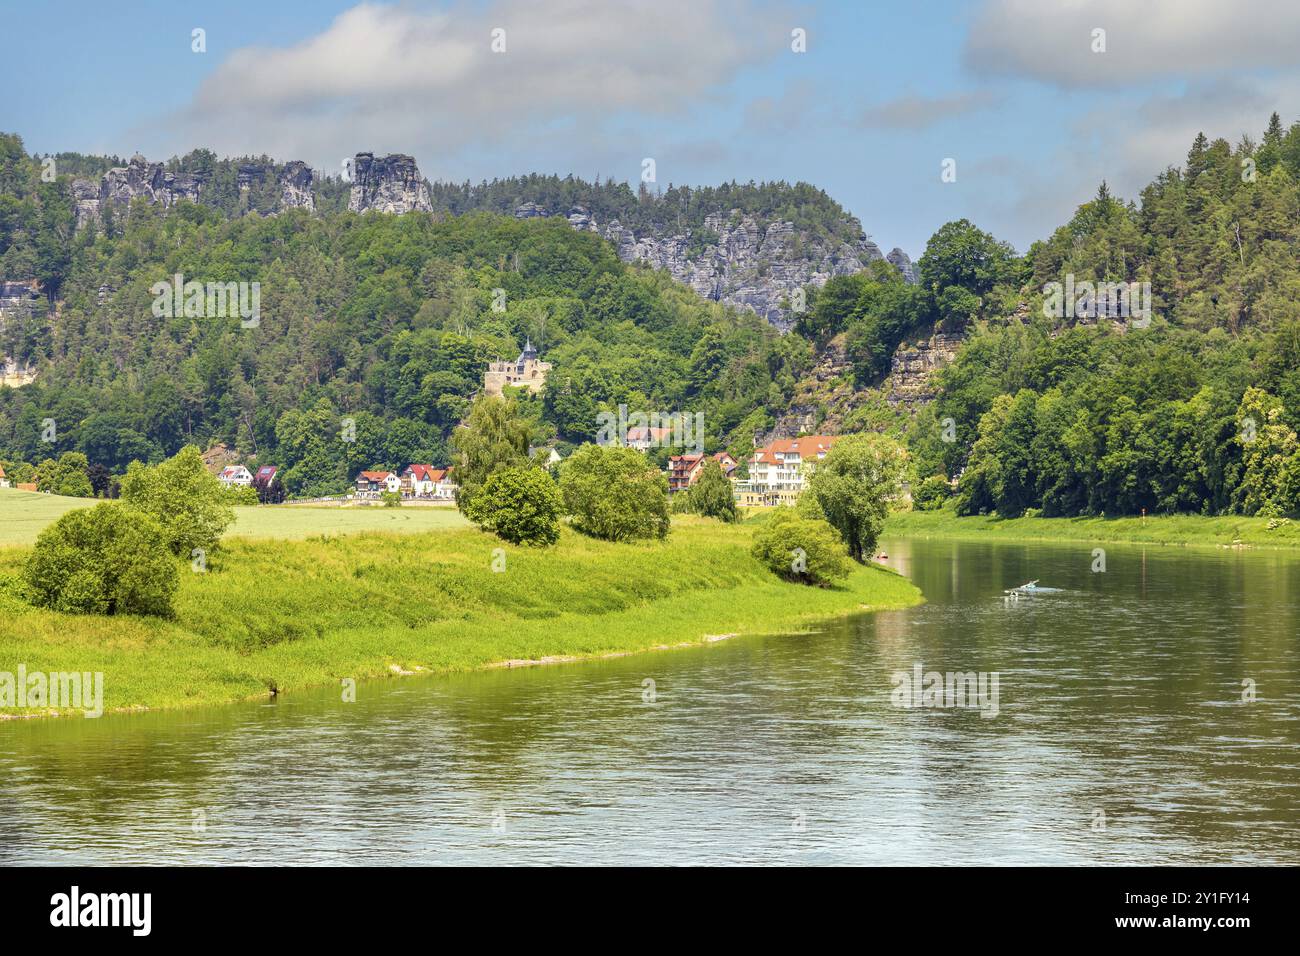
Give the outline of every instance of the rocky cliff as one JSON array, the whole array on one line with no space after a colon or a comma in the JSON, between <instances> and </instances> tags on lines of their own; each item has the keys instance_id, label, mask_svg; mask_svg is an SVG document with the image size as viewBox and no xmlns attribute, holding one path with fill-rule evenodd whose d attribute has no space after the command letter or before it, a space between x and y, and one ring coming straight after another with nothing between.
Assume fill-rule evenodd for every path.
<instances>
[{"instance_id":1,"label":"rocky cliff","mask_svg":"<svg viewBox=\"0 0 1300 956\"><path fill-rule=\"evenodd\" d=\"M393 154L377 159L370 152L356 154L351 172L352 183L348 209L355 212L376 211L400 214L413 211L432 211L432 204L427 184L421 175L413 157L402 154Z\"/></svg>"},{"instance_id":2,"label":"rocky cliff","mask_svg":"<svg viewBox=\"0 0 1300 956\"><path fill-rule=\"evenodd\" d=\"M910 344L905 343L896 350L891 360L891 371L884 384L885 398L891 406L903 405L910 409L928 404L938 396L933 377L938 370L953 360L966 335L961 333L937 333L927 339Z\"/></svg>"},{"instance_id":3,"label":"rocky cliff","mask_svg":"<svg viewBox=\"0 0 1300 956\"><path fill-rule=\"evenodd\" d=\"M151 163L137 153L126 166L111 169L97 182L87 179L74 180L71 187L79 229L98 217L105 208L125 211L137 198L168 207L182 200L197 203L209 201L209 187L213 177L208 173L192 173L169 171L163 163ZM241 192L277 179L279 187L279 208L303 208L314 211L311 168L301 161L292 161L282 166L263 163L239 163L235 173L235 182Z\"/></svg>"},{"instance_id":4,"label":"rocky cliff","mask_svg":"<svg viewBox=\"0 0 1300 956\"><path fill-rule=\"evenodd\" d=\"M126 167L112 168L102 178L99 189L99 209L109 205L125 209L135 198L143 198L149 202L170 206L183 199L197 203L206 178L200 175L168 172L163 163L150 163L142 156L136 153Z\"/></svg>"},{"instance_id":5,"label":"rocky cliff","mask_svg":"<svg viewBox=\"0 0 1300 956\"><path fill-rule=\"evenodd\" d=\"M303 208L309 211L315 211L313 187L313 170L304 162L295 160L285 164L279 174L280 198L282 208Z\"/></svg>"},{"instance_id":6,"label":"rocky cliff","mask_svg":"<svg viewBox=\"0 0 1300 956\"><path fill-rule=\"evenodd\" d=\"M885 258L900 271L907 283L914 284L918 282L918 274L910 257L900 248L894 247Z\"/></svg>"},{"instance_id":7,"label":"rocky cliff","mask_svg":"<svg viewBox=\"0 0 1300 956\"><path fill-rule=\"evenodd\" d=\"M856 218L848 217L852 239L845 240L801 233L787 220L760 221L735 209L706 216L702 228L665 235L625 228L617 218L603 224L584 206L573 206L564 216L575 229L593 231L612 243L623 261L641 260L666 271L704 297L751 310L781 330L787 332L798 318L792 306L794 293L807 285L823 285L831 276L854 274L870 263L884 258L878 246L866 236ZM517 219L559 214L529 201L514 209ZM911 282L911 261L897 249L904 266L894 262Z\"/></svg>"}]
</instances>

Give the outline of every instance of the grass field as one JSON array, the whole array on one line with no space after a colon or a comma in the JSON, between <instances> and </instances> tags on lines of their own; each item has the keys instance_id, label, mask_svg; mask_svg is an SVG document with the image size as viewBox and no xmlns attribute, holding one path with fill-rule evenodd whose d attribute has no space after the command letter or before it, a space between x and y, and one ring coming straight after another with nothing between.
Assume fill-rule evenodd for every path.
<instances>
[{"instance_id":1,"label":"grass field","mask_svg":"<svg viewBox=\"0 0 1300 956\"><path fill-rule=\"evenodd\" d=\"M418 507L385 508L377 505L353 507L295 505L262 507L237 507L235 522L226 535L233 536L298 540L321 534L335 535L378 530L409 532L468 527L468 523L454 507ZM41 530L68 511L98 503L91 499L65 497L0 488L0 547L33 544Z\"/></svg>"},{"instance_id":2,"label":"grass field","mask_svg":"<svg viewBox=\"0 0 1300 956\"><path fill-rule=\"evenodd\" d=\"M958 517L949 511L933 512L901 512L890 515L884 534L902 537L991 538L1014 540L1062 540L1087 542L1136 543L1191 546L1244 546L1266 548L1300 548L1300 521L1285 522L1269 531L1269 519L1243 516L1207 517L1188 515L1112 518L1050 518L1034 517L1007 519L985 516Z\"/></svg>"},{"instance_id":3,"label":"grass field","mask_svg":"<svg viewBox=\"0 0 1300 956\"><path fill-rule=\"evenodd\" d=\"M272 542L232 536L201 575L183 569L175 620L64 615L32 608L21 599L19 573L27 548L0 550L0 671L103 671L106 709L157 708L224 702L403 671L450 672L510 661L634 652L704 640L709 635L787 632L820 618L916 603L921 595L909 581L882 568L860 567L840 589L819 589L781 582L747 553L754 525L725 526L702 519L680 518L666 542L615 544L591 540L565 529L558 545L546 550L513 547L470 527L399 534L369 531ZM491 569L496 548L506 557L503 572Z\"/></svg>"}]
</instances>

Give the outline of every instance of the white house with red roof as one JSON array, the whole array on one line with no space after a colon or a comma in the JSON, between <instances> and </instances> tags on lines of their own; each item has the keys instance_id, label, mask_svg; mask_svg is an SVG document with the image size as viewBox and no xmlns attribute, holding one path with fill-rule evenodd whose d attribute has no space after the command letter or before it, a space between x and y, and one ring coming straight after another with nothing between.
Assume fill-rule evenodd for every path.
<instances>
[{"instance_id":1,"label":"white house with red roof","mask_svg":"<svg viewBox=\"0 0 1300 956\"><path fill-rule=\"evenodd\" d=\"M253 481L253 474L243 465L228 465L221 470L217 477L220 482L227 488L234 486L250 486Z\"/></svg>"},{"instance_id":2,"label":"white house with red roof","mask_svg":"<svg viewBox=\"0 0 1300 956\"><path fill-rule=\"evenodd\" d=\"M413 464L407 466L401 473L401 487L403 494L415 497L434 497L439 471L429 464Z\"/></svg>"},{"instance_id":3,"label":"white house with red roof","mask_svg":"<svg viewBox=\"0 0 1300 956\"><path fill-rule=\"evenodd\" d=\"M817 462L824 458L839 436L813 435L792 439L780 439L756 450L749 462L748 490L763 504L786 504L797 500Z\"/></svg>"}]
</instances>

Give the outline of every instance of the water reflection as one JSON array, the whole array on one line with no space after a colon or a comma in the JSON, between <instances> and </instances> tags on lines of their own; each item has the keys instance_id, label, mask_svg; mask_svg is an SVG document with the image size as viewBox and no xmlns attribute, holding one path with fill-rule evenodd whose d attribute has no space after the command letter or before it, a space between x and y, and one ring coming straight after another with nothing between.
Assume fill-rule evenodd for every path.
<instances>
[{"instance_id":1,"label":"water reflection","mask_svg":"<svg viewBox=\"0 0 1300 956\"><path fill-rule=\"evenodd\" d=\"M1283 555L1107 547L1106 573L1093 573L1091 547L890 540L888 561L921 585L930 601L914 610L848 618L811 635L743 639L697 648L579 665L363 684L353 705L333 689L267 703L178 713L0 724L0 862L71 863L691 863L695 862L1022 863L1300 862L1299 560ZM892 708L890 674L921 662L927 670L1000 673L1000 716L986 721L976 710ZM1002 590L1035 578L1062 591L1004 602ZM1259 699L1242 703L1242 680L1255 680ZM642 701L645 677L656 681L656 701Z\"/></svg>"}]
</instances>

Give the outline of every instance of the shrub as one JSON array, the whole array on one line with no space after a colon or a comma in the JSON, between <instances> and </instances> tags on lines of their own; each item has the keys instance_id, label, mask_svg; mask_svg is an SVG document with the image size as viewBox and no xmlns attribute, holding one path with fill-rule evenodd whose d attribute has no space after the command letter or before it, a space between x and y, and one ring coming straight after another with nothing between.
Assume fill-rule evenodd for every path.
<instances>
[{"instance_id":1,"label":"shrub","mask_svg":"<svg viewBox=\"0 0 1300 956\"><path fill-rule=\"evenodd\" d=\"M629 448L589 445L574 452L561 466L560 489L566 511L572 516L575 528L594 537L614 541L667 536L669 526L666 478L637 451Z\"/></svg>"},{"instance_id":2,"label":"shrub","mask_svg":"<svg viewBox=\"0 0 1300 956\"><path fill-rule=\"evenodd\" d=\"M942 475L935 475L925 479L918 484L912 496L913 506L918 511L931 511L940 510L945 502L951 495L951 489L948 479Z\"/></svg>"},{"instance_id":3,"label":"shrub","mask_svg":"<svg viewBox=\"0 0 1300 956\"><path fill-rule=\"evenodd\" d=\"M380 493L380 498L384 507L400 507L402 500L400 492L395 492L385 491Z\"/></svg>"},{"instance_id":4,"label":"shrub","mask_svg":"<svg viewBox=\"0 0 1300 956\"><path fill-rule=\"evenodd\" d=\"M778 508L755 534L751 550L753 556L783 579L825 586L847 577L852 567L845 546L833 527L823 520L800 516L791 508Z\"/></svg>"},{"instance_id":5,"label":"shrub","mask_svg":"<svg viewBox=\"0 0 1300 956\"><path fill-rule=\"evenodd\" d=\"M116 504L102 503L92 508L70 511L41 533L23 571L26 587L33 604L62 612L112 614L147 614L171 617L173 597L179 586L178 566L169 552L163 531L151 517Z\"/></svg>"},{"instance_id":6,"label":"shrub","mask_svg":"<svg viewBox=\"0 0 1300 956\"><path fill-rule=\"evenodd\" d=\"M197 447L187 445L175 456L155 466L132 462L121 482L121 499L125 504L154 518L159 524L172 554L189 557L194 549L213 550L234 516L227 493L218 480L208 472Z\"/></svg>"},{"instance_id":7,"label":"shrub","mask_svg":"<svg viewBox=\"0 0 1300 956\"><path fill-rule=\"evenodd\" d=\"M233 506L254 506L260 503L259 491L252 486L237 485L233 484L225 489L226 503Z\"/></svg>"},{"instance_id":8,"label":"shrub","mask_svg":"<svg viewBox=\"0 0 1300 956\"><path fill-rule=\"evenodd\" d=\"M702 467L702 472L696 483L687 490L689 509L697 514L730 523L738 521L738 514L731 482L725 476L717 459L707 459Z\"/></svg>"},{"instance_id":9,"label":"shrub","mask_svg":"<svg viewBox=\"0 0 1300 956\"><path fill-rule=\"evenodd\" d=\"M512 543L545 546L554 544L558 540L561 499L555 483L543 469L533 466L514 466L499 469L491 474L475 496L466 513L468 518L485 529Z\"/></svg>"}]
</instances>

